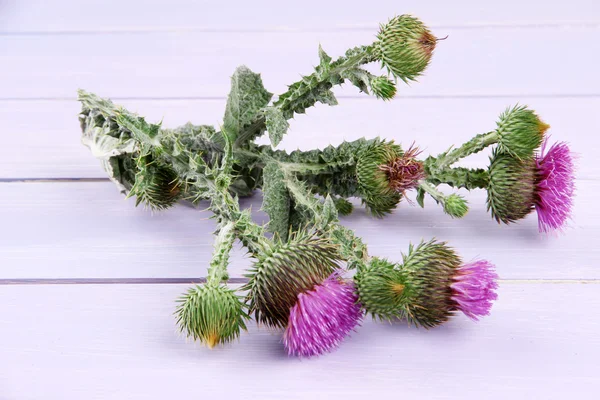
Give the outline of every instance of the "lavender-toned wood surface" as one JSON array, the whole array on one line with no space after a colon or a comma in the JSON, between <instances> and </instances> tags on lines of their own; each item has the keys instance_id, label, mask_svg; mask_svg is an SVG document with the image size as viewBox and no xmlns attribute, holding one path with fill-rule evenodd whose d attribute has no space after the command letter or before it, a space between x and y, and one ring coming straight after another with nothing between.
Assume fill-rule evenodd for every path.
<instances>
[{"instance_id":1,"label":"lavender-toned wood surface","mask_svg":"<svg viewBox=\"0 0 600 400\"><path fill-rule=\"evenodd\" d=\"M0 400L55 399L163 399L168 398L273 399L394 398L415 399L597 399L600 394L600 266L600 212L594 202L600 193L598 154L600 147L600 4L597 0L549 1L383 1L372 4L350 1L286 3L279 0L227 1L90 0L84 1L0 0ZM535 215L514 226L498 226L485 211L485 192L465 192L472 209L464 220L451 220L431 201L424 210L406 203L385 220L373 220L361 209L342 221L366 239L373 254L398 259L409 243L433 237L450 241L465 258L485 257L497 264L502 286L491 316L476 324L460 316L441 328L429 331L368 321L335 353L313 360L288 359L283 352L278 333L251 326L238 343L211 352L178 336L172 314L177 296L205 275L212 245L210 213L183 205L155 216L123 199L79 140L77 87L96 92L169 127L188 122L220 124L231 73L241 62L261 73L268 89L278 93L317 63L318 43L335 56L347 47L371 42L379 22L406 11L421 17L438 36L450 36L438 46L431 66L419 83L399 87L398 99L385 103L368 98L350 87L338 89L339 107L318 106L293 121L291 133L281 142L284 149L321 147L364 136L383 136L409 145L414 139L426 154L443 151L450 145L492 128L500 111L518 102L535 108L551 126L554 139L567 140L580 155L574 220L565 235L548 237L537 234ZM238 246L232 259L231 278L238 283L250 262ZM256 220L264 221L259 195L242 203L256 211ZM486 155L477 155L463 165L486 165Z\"/></svg>"}]
</instances>

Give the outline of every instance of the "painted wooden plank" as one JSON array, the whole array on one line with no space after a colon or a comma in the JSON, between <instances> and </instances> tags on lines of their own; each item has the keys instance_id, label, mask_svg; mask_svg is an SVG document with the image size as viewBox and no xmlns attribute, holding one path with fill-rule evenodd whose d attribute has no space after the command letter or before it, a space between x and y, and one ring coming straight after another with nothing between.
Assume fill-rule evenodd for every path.
<instances>
[{"instance_id":1,"label":"painted wooden plank","mask_svg":"<svg viewBox=\"0 0 600 400\"><path fill-rule=\"evenodd\" d=\"M320 105L309 110L307 115L298 116L292 121L290 133L285 137L280 147L288 150L322 148L330 144L337 145L343 140L353 140L363 136L372 137L379 135L408 146L414 141L423 151L423 156L434 155L446 150L450 145L464 142L474 135L494 129L499 114L508 106L520 103L527 104L538 112L553 127L549 132L554 140L568 141L575 152L580 153L578 175L581 179L599 179L600 166L596 161L596 149L600 148L600 136L588 133L600 131L600 98L587 99L575 98L502 98L420 99L400 97L387 103L372 99L340 99L340 105L333 107ZM73 101L2 101L0 108L3 148L0 160L0 179L21 178L99 178L106 176L99 163L79 141L80 129L77 117L80 105ZM226 100L125 100L115 101L147 117L151 121L163 121L163 126L174 127L192 121L199 124L220 125ZM482 152L463 161L465 166L482 167L487 165L489 152Z\"/></svg>"},{"instance_id":2,"label":"painted wooden plank","mask_svg":"<svg viewBox=\"0 0 600 400\"><path fill-rule=\"evenodd\" d=\"M153 215L148 211L135 207L132 198L126 202L111 183L2 183L0 201L0 279L69 278L194 278L205 276L212 250L214 224L209 212L201 212L182 205L168 211ZM600 256L596 243L600 233L600 212L596 204L596 196L600 189L600 181L579 181L572 226L564 235L548 237L537 233L537 221L535 214L515 225L501 227L491 219L485 208L485 191L465 192L472 209L464 219L452 220L440 208L427 198L425 210L405 202L391 215L381 220L371 217L361 208L341 221L368 242L371 254L399 261L409 244L433 238L449 241L467 261L480 256L494 262L501 277L505 279L599 279ZM244 249L237 245L230 265L230 277L238 278L251 263ZM241 201L244 207L260 208L260 195ZM256 222L266 222L265 214L256 211Z\"/></svg>"},{"instance_id":3,"label":"painted wooden plank","mask_svg":"<svg viewBox=\"0 0 600 400\"><path fill-rule=\"evenodd\" d=\"M145 1L142 5L138 1L96 0L75 3L67 0L49 2L41 0L4 0L0 5L0 32L87 32L115 30L197 29L212 30L265 30L306 29L319 30L370 28L397 14L408 13L416 15L434 25L489 26L536 25L554 23L599 23L600 7L595 0L575 0L567 4L559 2L549 2L542 6L534 1L509 0L483 3L475 0L456 0L450 8L444 1L429 1L407 0L400 2L392 0L379 1L376 6L363 4L359 5L343 0L320 1L316 0L306 0L293 6L276 0L256 0L252 2L174 0L166 4L159 0Z\"/></svg>"},{"instance_id":4,"label":"painted wooden plank","mask_svg":"<svg viewBox=\"0 0 600 400\"><path fill-rule=\"evenodd\" d=\"M502 284L491 316L474 323L461 316L442 327L428 331L397 325L377 324L368 319L336 352L316 359L300 360L286 357L280 341L280 333L256 328L253 323L238 343L211 351L189 342L177 334L173 315L175 299L186 289L186 285L139 286L135 285L96 286L24 286L1 287L2 315L0 319L0 399L157 399L190 397L240 399L332 399L390 398L401 392L404 399L483 399L530 398L557 399L569 398L594 399L600 387L596 362L600 356L599 320L591 317L600 305L600 292L597 284Z\"/></svg>"},{"instance_id":5,"label":"painted wooden plank","mask_svg":"<svg viewBox=\"0 0 600 400\"><path fill-rule=\"evenodd\" d=\"M228 93L230 76L238 65L244 64L262 74L267 88L279 94L302 73L310 73L317 62L317 48L320 42L332 56L338 56L348 48L373 42L375 31L344 32L177 32L165 33L39 36L5 36L0 38L0 61L4 71L0 76L1 98L73 98L78 87L115 97L223 97ZM447 40L439 44L431 66L419 84L408 87L401 85L400 92L404 96L581 95L600 95L600 82L596 77L597 52L591 50L600 40L600 27L585 27L493 30L489 29L460 29L442 27L433 31L438 36L450 35ZM358 95L356 88L349 87L342 93Z\"/></svg>"}]
</instances>

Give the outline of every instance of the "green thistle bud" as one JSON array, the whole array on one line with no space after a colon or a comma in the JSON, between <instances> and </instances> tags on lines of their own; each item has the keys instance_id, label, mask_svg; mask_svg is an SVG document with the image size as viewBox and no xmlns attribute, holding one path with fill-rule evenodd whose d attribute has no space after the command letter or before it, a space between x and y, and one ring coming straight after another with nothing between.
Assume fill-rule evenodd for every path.
<instances>
[{"instance_id":1,"label":"green thistle bud","mask_svg":"<svg viewBox=\"0 0 600 400\"><path fill-rule=\"evenodd\" d=\"M513 108L509 108L501 115L497 124L497 132L499 136L498 145L501 151L512 155L518 158L527 158L532 156L534 152L541 144L549 125L540 120L534 111L530 110L525 106L514 106Z\"/></svg>"},{"instance_id":2,"label":"green thistle bud","mask_svg":"<svg viewBox=\"0 0 600 400\"><path fill-rule=\"evenodd\" d=\"M375 44L375 55L395 78L399 78L406 82L411 80L415 80L425 69L430 61L431 57L436 45L437 40L423 23L414 17L407 15L403 15L392 18L387 24L381 26L378 36L378 40Z\"/></svg>"},{"instance_id":3,"label":"green thistle bud","mask_svg":"<svg viewBox=\"0 0 600 400\"><path fill-rule=\"evenodd\" d=\"M380 76L372 79L370 83L372 92L376 97L380 99L387 100L392 99L396 94L396 87L394 83L385 76Z\"/></svg>"},{"instance_id":4,"label":"green thistle bud","mask_svg":"<svg viewBox=\"0 0 600 400\"><path fill-rule=\"evenodd\" d=\"M373 257L364 269L363 267L354 277L359 298L359 302L368 313L381 320L392 320L402 316L402 308L405 302L404 299L405 287L404 278L394 265L386 260Z\"/></svg>"},{"instance_id":5,"label":"green thistle bud","mask_svg":"<svg viewBox=\"0 0 600 400\"><path fill-rule=\"evenodd\" d=\"M502 152L495 150L490 158L487 207L496 221L507 224L523 218L533 211L535 202L535 190L536 168L535 160L533 158L519 159Z\"/></svg>"},{"instance_id":6,"label":"green thistle bud","mask_svg":"<svg viewBox=\"0 0 600 400\"><path fill-rule=\"evenodd\" d=\"M254 313L257 321L269 326L282 328L286 326L288 321L290 308L296 303L298 294L310 290L329 276L337 267L336 261L337 253L335 246L324 240L304 233L299 233L284 243L280 242L265 247L263 253L255 255L256 261L248 275L249 281L242 289L249 291L250 313Z\"/></svg>"},{"instance_id":7,"label":"green thistle bud","mask_svg":"<svg viewBox=\"0 0 600 400\"><path fill-rule=\"evenodd\" d=\"M387 173L381 167L389 164L402 155L400 147L390 142L385 142L377 141L371 146L363 151L358 159L356 167L356 172L359 189L362 195L362 200L373 215L380 217L387 213L391 212L401 200L402 195L392 188L389 181Z\"/></svg>"},{"instance_id":8,"label":"green thistle bud","mask_svg":"<svg viewBox=\"0 0 600 400\"><path fill-rule=\"evenodd\" d=\"M454 218L462 218L467 214L468 210L467 201L461 196L456 194L452 194L446 198L444 204L444 211L449 215Z\"/></svg>"},{"instance_id":9,"label":"green thistle bud","mask_svg":"<svg viewBox=\"0 0 600 400\"><path fill-rule=\"evenodd\" d=\"M241 329L246 330L245 320L248 316L244 312L244 305L233 291L222 285L205 284L193 287L183 296L179 300L179 305L176 311L178 325L181 331L194 340L198 340L212 349L217 344L227 343L239 337Z\"/></svg>"},{"instance_id":10,"label":"green thistle bud","mask_svg":"<svg viewBox=\"0 0 600 400\"><path fill-rule=\"evenodd\" d=\"M148 161L149 156L141 156L137 163L138 171L135 176L135 182L128 195L128 197L136 196L136 206L143 203L152 209L159 210L166 209L174 205L181 196L182 191L180 182L177 174L172 168L163 165L159 165L154 162Z\"/></svg>"},{"instance_id":11,"label":"green thistle bud","mask_svg":"<svg viewBox=\"0 0 600 400\"><path fill-rule=\"evenodd\" d=\"M429 328L436 326L448 320L456 308L456 304L452 299L452 291L451 286L453 278L461 264L461 260L454 251L444 243L433 241L419 244L416 248L410 246L408 255L404 256L403 263L400 269L405 285L405 302L401 311L402 317L407 319L412 324Z\"/></svg>"}]
</instances>

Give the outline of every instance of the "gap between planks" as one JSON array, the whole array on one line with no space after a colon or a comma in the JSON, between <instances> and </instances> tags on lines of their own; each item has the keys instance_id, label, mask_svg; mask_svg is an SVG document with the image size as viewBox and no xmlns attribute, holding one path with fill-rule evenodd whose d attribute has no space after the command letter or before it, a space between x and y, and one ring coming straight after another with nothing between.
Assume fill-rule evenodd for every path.
<instances>
[{"instance_id":1,"label":"gap between planks","mask_svg":"<svg viewBox=\"0 0 600 400\"><path fill-rule=\"evenodd\" d=\"M206 277L200 277L198 278L80 278L38 279L31 278L23 279L0 279L0 286L5 285L144 285L167 284L194 284L206 282ZM499 284L600 284L600 279L498 279ZM244 284L248 282L248 278L230 278L226 283L233 284Z\"/></svg>"},{"instance_id":2,"label":"gap between planks","mask_svg":"<svg viewBox=\"0 0 600 400\"><path fill-rule=\"evenodd\" d=\"M351 32L373 32L374 26L370 24L344 27L335 27L330 29L316 28L295 28L291 27L257 28L244 28L240 29L230 28L199 27L195 26L181 27L119 28L88 30L64 30L30 31L0 31L0 37L5 36L86 36L110 34L129 35L134 35L160 33L328 33ZM451 25L431 25L430 29L475 30L486 30L491 29L498 30L521 29L541 29L545 28L560 29L580 28L589 29L596 29L600 27L600 22L589 22L576 21L563 23L521 23L515 24L509 23L487 24Z\"/></svg>"}]
</instances>

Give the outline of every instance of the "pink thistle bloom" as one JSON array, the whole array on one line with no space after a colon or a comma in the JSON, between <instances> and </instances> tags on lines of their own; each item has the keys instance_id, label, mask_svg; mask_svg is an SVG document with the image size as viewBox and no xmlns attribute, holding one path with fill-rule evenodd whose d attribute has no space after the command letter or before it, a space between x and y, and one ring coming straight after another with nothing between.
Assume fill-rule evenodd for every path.
<instances>
[{"instance_id":1,"label":"pink thistle bloom","mask_svg":"<svg viewBox=\"0 0 600 400\"><path fill-rule=\"evenodd\" d=\"M283 336L283 341L289 355L296 355L302 357L309 357L322 354L336 348L340 343L359 323L362 317L362 312L353 283L341 279L337 271L319 284L314 286L312 290L299 294L297 302L290 310L289 321Z\"/></svg>"},{"instance_id":2,"label":"pink thistle bloom","mask_svg":"<svg viewBox=\"0 0 600 400\"><path fill-rule=\"evenodd\" d=\"M494 270L494 265L485 260L477 260L463 265L458 268L457 274L453 277L454 283L451 284L452 293L452 300L457 304L457 308L471 319L477 321L480 317L489 315L493 300L497 300L497 295L495 291L498 287L497 281L498 277Z\"/></svg>"},{"instance_id":3,"label":"pink thistle bloom","mask_svg":"<svg viewBox=\"0 0 600 400\"><path fill-rule=\"evenodd\" d=\"M541 155L536 160L539 177L536 183L536 191L537 195L536 204L536 209L538 216L538 224L540 232L548 232L556 230L560 231L565 225L568 219L570 219L574 193L575 189L574 178L574 157L567 144L563 142L553 144L545 154L544 154L547 141L543 143Z\"/></svg>"}]
</instances>

